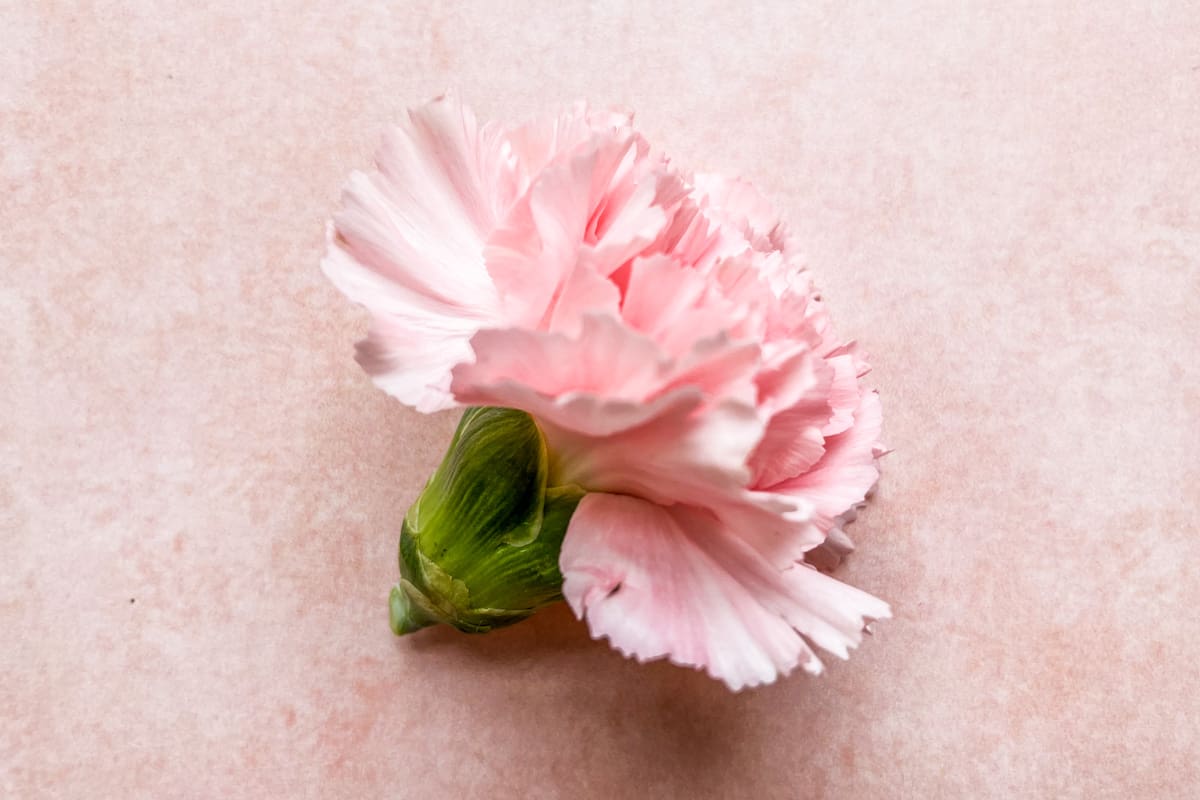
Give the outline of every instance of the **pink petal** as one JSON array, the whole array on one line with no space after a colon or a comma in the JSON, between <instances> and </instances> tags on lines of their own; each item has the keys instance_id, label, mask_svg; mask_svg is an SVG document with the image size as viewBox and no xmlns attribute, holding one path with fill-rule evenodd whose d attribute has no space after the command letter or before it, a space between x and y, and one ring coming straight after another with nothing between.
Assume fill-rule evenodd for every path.
<instances>
[{"instance_id":1,"label":"pink petal","mask_svg":"<svg viewBox=\"0 0 1200 800\"><path fill-rule=\"evenodd\" d=\"M772 415L784 412L800 404L816 406L824 404L824 416L820 421L822 425L831 413L826 400L834 375L832 368L814 353L806 343L801 341L769 342L764 345L764 363L755 380L758 391L758 403L764 412Z\"/></svg>"},{"instance_id":2,"label":"pink petal","mask_svg":"<svg viewBox=\"0 0 1200 800\"><path fill-rule=\"evenodd\" d=\"M525 410L539 421L555 459L555 482L577 484L589 490L631 493L664 502L687 502L716 509L724 506L772 509L767 520L755 519L754 526L777 536L773 525L786 524L780 514L798 509L798 500L774 495L752 496L744 489L750 476L745 462L762 435L763 423L754 405L753 377L758 358L756 345L731 343L723 337L701 342L679 363L665 358L649 340L606 315L588 315L577 336L519 330L484 330L471 339L477 361L455 368L452 387L455 398L461 403L504 406Z\"/></svg>"},{"instance_id":3,"label":"pink petal","mask_svg":"<svg viewBox=\"0 0 1200 800\"><path fill-rule=\"evenodd\" d=\"M813 354L806 344L800 342L778 352L757 379L760 406L771 416L762 440L749 461L753 476L750 486L769 487L800 474L819 460L824 451L825 438L822 432L831 415L828 397L834 374L833 368Z\"/></svg>"},{"instance_id":4,"label":"pink petal","mask_svg":"<svg viewBox=\"0 0 1200 800\"><path fill-rule=\"evenodd\" d=\"M683 502L711 508L750 502L743 488L747 479L746 457L761 436L763 427L752 406L725 400L698 413L705 401L696 389L677 389L646 405L654 417L610 435L579 434L577 426L567 428L539 419L551 450L555 455L554 476L557 482L577 484L589 490L632 494L663 503ZM772 502L775 497L764 497L763 502Z\"/></svg>"},{"instance_id":5,"label":"pink petal","mask_svg":"<svg viewBox=\"0 0 1200 800\"><path fill-rule=\"evenodd\" d=\"M833 369L833 378L828 391L828 408L833 412L822 430L824 436L831 437L843 432L853 423L855 411L859 407L860 393L857 369L853 355L849 353L827 358L826 363Z\"/></svg>"},{"instance_id":6,"label":"pink petal","mask_svg":"<svg viewBox=\"0 0 1200 800\"><path fill-rule=\"evenodd\" d=\"M456 364L471 357L470 338L486 319L473 309L451 310L439 301L411 290L364 266L333 240L322 262L323 271L343 293L372 310L373 314L368 337L357 344L357 360L383 390L420 411L428 413L457 405L449 392L450 370Z\"/></svg>"},{"instance_id":7,"label":"pink petal","mask_svg":"<svg viewBox=\"0 0 1200 800\"><path fill-rule=\"evenodd\" d=\"M424 414L458 406L450 391L451 365L470 358L469 331L437 330L437 321L423 323L392 317L378 316L372 320L368 337L356 344L356 359L380 388Z\"/></svg>"},{"instance_id":8,"label":"pink petal","mask_svg":"<svg viewBox=\"0 0 1200 800\"><path fill-rule=\"evenodd\" d=\"M705 198L707 207L715 210L729 224L739 229L753 248L760 251L779 251L788 256L796 256L796 248L793 240L787 233L776 211L768 200L751 184L744 180L710 173L700 173L693 178L697 189Z\"/></svg>"},{"instance_id":9,"label":"pink petal","mask_svg":"<svg viewBox=\"0 0 1200 800\"><path fill-rule=\"evenodd\" d=\"M746 248L745 238L722 228L706 216L693 197L689 196L680 203L673 218L648 252L668 254L674 259L701 272L707 272L718 260L743 252Z\"/></svg>"},{"instance_id":10,"label":"pink petal","mask_svg":"<svg viewBox=\"0 0 1200 800\"><path fill-rule=\"evenodd\" d=\"M769 487L798 475L820 459L824 451L825 439L821 432L820 424L828 415L828 407L822 401L798 405L772 417L767 427L762 440L749 460L753 476L750 484L754 486Z\"/></svg>"},{"instance_id":11,"label":"pink petal","mask_svg":"<svg viewBox=\"0 0 1200 800\"><path fill-rule=\"evenodd\" d=\"M359 360L384 390L424 412L455 405L448 393L450 368L470 355L468 341L477 329L495 319L498 300L482 260L483 243L490 234L499 208L511 200L511 169L503 155L503 143L495 131L480 131L471 113L452 98L441 98L410 112L409 120L388 134L377 157L378 171L352 175L330 233L323 271L345 294L373 313L370 337L359 345Z\"/></svg>"},{"instance_id":12,"label":"pink petal","mask_svg":"<svg viewBox=\"0 0 1200 800\"><path fill-rule=\"evenodd\" d=\"M818 515L825 519L827 528L836 517L863 501L878 479L875 450L880 435L882 414L878 396L875 392L866 392L862 396L854 417L854 423L848 430L826 440L824 455L812 468L800 475L770 488L773 492L801 497L812 504Z\"/></svg>"},{"instance_id":13,"label":"pink petal","mask_svg":"<svg viewBox=\"0 0 1200 800\"><path fill-rule=\"evenodd\" d=\"M753 414L755 390L753 379L758 361L757 345L720 336L695 342L693 348L677 360L670 359L649 339L607 314L585 313L575 334L514 329L482 330L471 341L476 357L474 363L462 364L454 370L453 391L459 403L504 405L524 409L538 418L583 435L603 436L646 421L664 406L655 402L685 389L689 398L719 397L726 403L740 403ZM636 412L637 402L646 406L646 412ZM604 420L605 410L613 412L611 418Z\"/></svg>"},{"instance_id":14,"label":"pink petal","mask_svg":"<svg viewBox=\"0 0 1200 800\"><path fill-rule=\"evenodd\" d=\"M694 341L690 349L677 359L665 389L692 387L700 389L708 397L737 401L753 407L757 397L755 381L757 370L761 363L761 352L758 343L749 340L734 341L725 332Z\"/></svg>"},{"instance_id":15,"label":"pink petal","mask_svg":"<svg viewBox=\"0 0 1200 800\"><path fill-rule=\"evenodd\" d=\"M562 283L575 265L587 218L590 187L596 156L594 151L548 167L535 179L529 190L487 241L484 256L487 270L497 289L506 318L514 324L530 328L537 327L547 315Z\"/></svg>"},{"instance_id":16,"label":"pink petal","mask_svg":"<svg viewBox=\"0 0 1200 800\"><path fill-rule=\"evenodd\" d=\"M631 175L624 178L625 186L611 187L612 193L604 197L603 204L593 215L594 225L590 233L587 261L600 275L609 276L656 240L668 223L667 211L662 207L664 193L669 193L670 177L651 174Z\"/></svg>"},{"instance_id":17,"label":"pink petal","mask_svg":"<svg viewBox=\"0 0 1200 800\"><path fill-rule=\"evenodd\" d=\"M800 665L813 674L823 667L803 637L840 657L860 642L864 619L890 616L886 603L801 565L779 571L708 514L681 506L666 508L634 497L591 493L582 500L572 519L560 557L565 597L579 618L586 618L594 638L607 637L618 650L641 661L668 658L674 663L701 669L735 689L771 682Z\"/></svg>"},{"instance_id":18,"label":"pink petal","mask_svg":"<svg viewBox=\"0 0 1200 800\"><path fill-rule=\"evenodd\" d=\"M610 315L590 314L581 319L579 331L574 335L510 328L479 331L471 341L476 362L461 365L455 370L453 386L460 402L482 404L490 402L495 389L511 384L527 388L534 394L550 398L571 393L586 393L617 400L642 400L657 390L666 378L671 364L649 339L623 326Z\"/></svg>"},{"instance_id":19,"label":"pink petal","mask_svg":"<svg viewBox=\"0 0 1200 800\"><path fill-rule=\"evenodd\" d=\"M644 158L644 144L632 134L596 136L549 165L536 178L525 195L486 244L485 258L487 269L499 291L507 319L516 324L544 329L552 328L563 287L574 275L576 284L587 286L587 297L594 298L599 285L591 272L603 279L655 239L668 220L663 209L656 205L658 179L635 168L638 159ZM559 315L569 327L577 322L581 309L570 300Z\"/></svg>"},{"instance_id":20,"label":"pink petal","mask_svg":"<svg viewBox=\"0 0 1200 800\"><path fill-rule=\"evenodd\" d=\"M620 293L616 285L584 263L576 263L561 288L550 314L548 330L573 335L578 335L584 316L600 314L615 318L619 313Z\"/></svg>"},{"instance_id":21,"label":"pink petal","mask_svg":"<svg viewBox=\"0 0 1200 800\"><path fill-rule=\"evenodd\" d=\"M718 335L726 331L733 312L731 305L714 296L710 280L698 270L682 265L669 256L658 254L634 259L629 270L628 279L621 306L621 314L626 323L657 341L666 352L676 355L686 352L699 339Z\"/></svg>"},{"instance_id":22,"label":"pink petal","mask_svg":"<svg viewBox=\"0 0 1200 800\"><path fill-rule=\"evenodd\" d=\"M701 504L742 495L749 476L744 462L762 434L762 423L752 404L726 398L713 404L697 386L668 387L672 368L650 341L605 316L586 316L579 337L516 330L480 331L472 341L478 360L455 368L452 388L458 402L519 408L532 414L542 428L555 459L555 483L575 483L590 490L631 492L657 499L693 500Z\"/></svg>"},{"instance_id":23,"label":"pink petal","mask_svg":"<svg viewBox=\"0 0 1200 800\"><path fill-rule=\"evenodd\" d=\"M527 179L517 194L523 194L528 187L528 178L535 176L564 153L571 153L598 133L615 134L627 139L631 132L631 115L590 110L584 102L578 102L568 110L555 116L544 116L525 123L513 126L506 131L506 138L523 175Z\"/></svg>"},{"instance_id":24,"label":"pink petal","mask_svg":"<svg viewBox=\"0 0 1200 800\"><path fill-rule=\"evenodd\" d=\"M451 307L493 307L496 298L482 259L483 245L495 226L498 213L503 213L504 186L512 179L502 156L503 141L496 134L481 133L472 114L453 99L442 98L410 111L408 121L388 132L377 156L378 170L368 175L356 172L345 190L342 209L335 217L335 226L345 249L364 265L412 291L436 298Z\"/></svg>"}]
</instances>

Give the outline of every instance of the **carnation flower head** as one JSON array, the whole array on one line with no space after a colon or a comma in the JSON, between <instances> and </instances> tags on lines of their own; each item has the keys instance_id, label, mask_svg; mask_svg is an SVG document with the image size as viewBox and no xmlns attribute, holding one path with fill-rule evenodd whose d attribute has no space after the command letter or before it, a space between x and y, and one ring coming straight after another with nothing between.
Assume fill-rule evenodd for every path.
<instances>
[{"instance_id":1,"label":"carnation flower head","mask_svg":"<svg viewBox=\"0 0 1200 800\"><path fill-rule=\"evenodd\" d=\"M860 641L866 620L890 616L887 604L814 569L815 552L826 558L851 549L841 528L877 481L880 426L879 398L859 383L868 366L857 346L839 340L793 241L766 200L744 181L683 172L651 149L626 116L575 107L561 115L513 125L482 124L456 99L447 95L411 111L407 120L387 133L372 172L352 175L330 232L324 272L346 295L371 311L370 335L358 347L358 361L384 391L421 412L470 406L446 461L406 519L401 545L401 584L393 593L393 625L399 633L436 620L479 631L523 616L560 593L597 638L605 637L625 655L697 667L735 689L769 682L799 666L814 674L823 668L813 646L842 657ZM503 558L555 585L530 600L497 594L478 576L466 539L489 542Z\"/></svg>"}]
</instances>

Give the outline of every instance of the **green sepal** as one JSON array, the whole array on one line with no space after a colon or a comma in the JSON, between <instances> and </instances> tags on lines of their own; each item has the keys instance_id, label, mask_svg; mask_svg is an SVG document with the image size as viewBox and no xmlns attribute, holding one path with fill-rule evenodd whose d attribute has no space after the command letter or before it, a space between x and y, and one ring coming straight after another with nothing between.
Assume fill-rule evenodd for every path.
<instances>
[{"instance_id":1,"label":"green sepal","mask_svg":"<svg viewBox=\"0 0 1200 800\"><path fill-rule=\"evenodd\" d=\"M561 599L562 578L557 559L570 518L584 493L578 486L547 487L548 456L543 435L530 415L510 409L476 406L465 411L444 459L404 519L399 544L400 580L388 599L391 628L398 636L441 621L466 632L484 632L522 620L541 607Z\"/></svg>"}]
</instances>

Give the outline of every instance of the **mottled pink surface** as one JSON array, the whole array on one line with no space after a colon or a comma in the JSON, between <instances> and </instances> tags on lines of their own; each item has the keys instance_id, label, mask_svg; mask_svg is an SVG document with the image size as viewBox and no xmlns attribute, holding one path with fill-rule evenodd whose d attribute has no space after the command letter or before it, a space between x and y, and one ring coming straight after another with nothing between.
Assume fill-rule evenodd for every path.
<instances>
[{"instance_id":1,"label":"mottled pink surface","mask_svg":"<svg viewBox=\"0 0 1200 800\"><path fill-rule=\"evenodd\" d=\"M467 11L390 4L177 4L22 3L0 8L0 338L4 411L0 429L0 797L914 797L1194 797L1200 788L1198 460L1200 399L1200 11L1180 1L1127 12L1124 3L847 8L841 3L740 11L736 5L493 3ZM456 418L412 414L374 388L350 357L366 321L318 273L324 224L348 171L366 164L383 124L452 84L486 117L520 117L583 97L636 109L646 134L689 165L746 174L783 208L806 247L841 329L871 352L891 446L879 494L852 531L862 546L841 576L891 601L897 616L845 664L739 696L701 675L662 664L640 667L592 640L562 605L507 631L473 639L440 629L397 641L385 625L398 522L444 448Z\"/></svg>"}]
</instances>

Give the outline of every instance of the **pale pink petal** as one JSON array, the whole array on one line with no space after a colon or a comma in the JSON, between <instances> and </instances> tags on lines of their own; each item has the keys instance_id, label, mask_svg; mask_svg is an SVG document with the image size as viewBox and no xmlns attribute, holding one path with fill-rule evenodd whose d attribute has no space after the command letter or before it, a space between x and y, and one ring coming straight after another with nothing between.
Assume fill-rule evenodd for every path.
<instances>
[{"instance_id":1,"label":"pale pink petal","mask_svg":"<svg viewBox=\"0 0 1200 800\"><path fill-rule=\"evenodd\" d=\"M627 284L622 300L621 315L627 324L657 341L666 352L677 355L687 351L697 339L724 333L734 310L730 304L713 294L711 283L704 274L665 255L658 254L636 259L630 266Z\"/></svg>"},{"instance_id":2,"label":"pale pink petal","mask_svg":"<svg viewBox=\"0 0 1200 800\"><path fill-rule=\"evenodd\" d=\"M729 178L718 174L700 173L694 176L694 182L697 190L705 199L706 208L726 223L738 229L754 249L761 251L778 251L791 258L796 255L796 247L793 239L788 234L772 204L751 184L739 178Z\"/></svg>"},{"instance_id":3,"label":"pale pink petal","mask_svg":"<svg viewBox=\"0 0 1200 800\"><path fill-rule=\"evenodd\" d=\"M754 408L757 398L756 374L761 362L761 349L755 341L735 341L723 332L716 335L695 341L690 349L677 359L665 385L665 390L687 387L699 388L708 397L727 401L733 400Z\"/></svg>"},{"instance_id":4,"label":"pale pink petal","mask_svg":"<svg viewBox=\"0 0 1200 800\"><path fill-rule=\"evenodd\" d=\"M356 344L356 359L381 389L425 414L458 406L450 391L451 372L448 366L470 358L469 332L438 330L436 319L423 324L409 319L378 316L372 320L368 337Z\"/></svg>"},{"instance_id":5,"label":"pale pink petal","mask_svg":"<svg viewBox=\"0 0 1200 800\"><path fill-rule=\"evenodd\" d=\"M357 360L383 390L418 410L427 413L458 405L449 392L451 368L471 356L469 339L486 319L478 316L476 310L467 308L454 309L445 303L407 288L362 265L341 246L330 231L331 241L322 265L323 271L343 293L371 309L373 314L368 337L357 344Z\"/></svg>"},{"instance_id":6,"label":"pale pink petal","mask_svg":"<svg viewBox=\"0 0 1200 800\"><path fill-rule=\"evenodd\" d=\"M750 459L752 474L751 487L769 487L799 474L818 461L824 451L825 438L822 432L831 415L828 398L835 371L824 360L816 358L804 342L797 342L778 351L757 378L760 408L770 416L763 438Z\"/></svg>"},{"instance_id":7,"label":"pale pink petal","mask_svg":"<svg viewBox=\"0 0 1200 800\"><path fill-rule=\"evenodd\" d=\"M658 254L635 260L631 266L629 279L622 299L621 314L626 324L655 340L678 323L689 310L697 307L707 291L707 284L702 275L695 270L684 266L668 256Z\"/></svg>"},{"instance_id":8,"label":"pale pink petal","mask_svg":"<svg viewBox=\"0 0 1200 800\"><path fill-rule=\"evenodd\" d=\"M770 316L778 302L769 281L764 273L770 258L759 253L746 253L737 257L724 259L717 263L712 272L711 281L720 288L720 293L738 312L730 316L728 323L730 330L741 336L764 337Z\"/></svg>"},{"instance_id":9,"label":"pale pink petal","mask_svg":"<svg viewBox=\"0 0 1200 800\"><path fill-rule=\"evenodd\" d=\"M710 406L696 389L683 387L644 404L655 416L606 436L582 432L576 419L567 420L571 428L547 421L551 415L539 419L554 457L556 475L560 483L574 483L590 490L633 494L663 503L682 502L713 508L726 504L755 503L743 488L749 476L744 462L762 434L762 424L753 407L729 399ZM776 508L797 509L794 499L764 495L762 503L774 503ZM611 416L612 410L604 406L603 411Z\"/></svg>"},{"instance_id":10,"label":"pale pink petal","mask_svg":"<svg viewBox=\"0 0 1200 800\"><path fill-rule=\"evenodd\" d=\"M803 637L841 657L860 642L865 618L885 618L891 613L884 602L800 565L779 571L708 514L681 506L667 508L626 495L590 494L582 500L571 521L560 557L565 597L577 615L586 619L594 637L607 637L618 650L641 661L666 658L677 664L699 668L735 689L771 682L798 666L817 674L823 666Z\"/></svg>"},{"instance_id":11,"label":"pale pink petal","mask_svg":"<svg viewBox=\"0 0 1200 800\"><path fill-rule=\"evenodd\" d=\"M472 339L477 362L458 366L453 373L454 398L465 404L496 405L526 410L538 420L553 455L556 483L575 483L589 490L630 492L661 500L688 500L703 504L742 495L749 476L744 462L762 434L762 423L752 403L726 398L713 402L697 385L670 386L673 365L661 357L653 343L607 316L585 316L579 337L515 330L483 330Z\"/></svg>"},{"instance_id":12,"label":"pale pink petal","mask_svg":"<svg viewBox=\"0 0 1200 800\"><path fill-rule=\"evenodd\" d=\"M843 355L850 355L853 360L855 375L861 378L870 372L869 357L856 341L850 341L825 351L825 357L830 358Z\"/></svg>"},{"instance_id":13,"label":"pale pink petal","mask_svg":"<svg viewBox=\"0 0 1200 800\"><path fill-rule=\"evenodd\" d=\"M613 399L642 400L657 390L668 375L670 363L653 342L605 314L585 315L577 335L512 328L481 330L471 339L476 361L456 367L453 382L454 392L461 402L479 404L487 402L488 387L507 383L518 384L546 397L554 397L570 393L589 393Z\"/></svg>"},{"instance_id":14,"label":"pale pink petal","mask_svg":"<svg viewBox=\"0 0 1200 800\"><path fill-rule=\"evenodd\" d=\"M561 160L548 165L535 179L529 189L487 241L484 253L486 268L498 291L505 316L512 324L530 328L540 327L550 316L554 302L563 284L577 264L585 230L592 211L593 185L599 164L613 161L633 146L631 138L623 141L589 141Z\"/></svg>"},{"instance_id":15,"label":"pale pink petal","mask_svg":"<svg viewBox=\"0 0 1200 800\"><path fill-rule=\"evenodd\" d=\"M575 335L512 329L482 330L470 341L476 356L474 363L462 364L454 370L453 392L460 403L489 404L520 408L569 430L588 435L606 435L649 418L640 414L628 415L632 403L648 403L686 389L688 395L742 404L754 414L755 387L753 381L759 358L757 344L732 342L725 335L699 341L681 359L670 359L649 339L607 314L585 314ZM614 415L609 421L594 417L610 407Z\"/></svg>"},{"instance_id":16,"label":"pale pink petal","mask_svg":"<svg viewBox=\"0 0 1200 800\"><path fill-rule=\"evenodd\" d=\"M689 196L677 206L675 215L653 245L648 249L648 253L662 253L701 272L707 272L718 260L746 251L746 242L741 235L721 227L706 216L694 198Z\"/></svg>"},{"instance_id":17,"label":"pale pink petal","mask_svg":"<svg viewBox=\"0 0 1200 800\"><path fill-rule=\"evenodd\" d=\"M369 174L354 174L346 188L340 212L335 216L322 269L338 288L373 314L370 337L359 345L359 360L380 386L400 400L425 412L455 405L448 393L450 370L470 355L469 338L480 327L495 320L497 297L483 263L482 247L496 221L497 209L511 201L511 169L503 154L503 144L494 130L481 131L471 113L452 98L441 98L410 112L409 119L387 135L377 157L378 170Z\"/></svg>"},{"instance_id":18,"label":"pale pink petal","mask_svg":"<svg viewBox=\"0 0 1200 800\"><path fill-rule=\"evenodd\" d=\"M796 476L820 459L824 452L825 439L821 432L820 422L828 417L828 407L822 400L807 404L800 404L773 416L768 424L762 440L750 458L750 466L753 474L751 486L769 487Z\"/></svg>"},{"instance_id":19,"label":"pale pink petal","mask_svg":"<svg viewBox=\"0 0 1200 800\"><path fill-rule=\"evenodd\" d=\"M664 195L670 195L669 185L673 179L667 175L650 174L644 172L640 175L634 173L621 177L622 183L609 187L611 192L597 204L588 236L587 263L600 274L607 277L655 241L668 223L667 212L662 205Z\"/></svg>"},{"instance_id":20,"label":"pale pink petal","mask_svg":"<svg viewBox=\"0 0 1200 800\"><path fill-rule=\"evenodd\" d=\"M519 191L522 195L530 180L562 155L574 151L598 133L612 135L627 136L632 133L631 125L632 119L629 114L590 110L584 102L577 102L572 108L558 115L541 117L509 128L504 134L525 181Z\"/></svg>"},{"instance_id":21,"label":"pale pink petal","mask_svg":"<svg viewBox=\"0 0 1200 800\"><path fill-rule=\"evenodd\" d=\"M562 283L576 263L588 212L591 175L597 156L594 151L547 167L488 240L483 251L486 267L498 291L505 318L515 325L534 329L546 318Z\"/></svg>"},{"instance_id":22,"label":"pale pink petal","mask_svg":"<svg viewBox=\"0 0 1200 800\"><path fill-rule=\"evenodd\" d=\"M591 266L578 261L564 282L552 307L546 329L572 336L578 335L584 316L601 315L613 318L619 316L620 292L616 285L596 272Z\"/></svg>"},{"instance_id":23,"label":"pale pink petal","mask_svg":"<svg viewBox=\"0 0 1200 800\"><path fill-rule=\"evenodd\" d=\"M758 391L758 404L764 413L772 415L785 411L800 403L816 404L824 400L833 377L833 370L802 341L770 342L763 345L763 364L755 380Z\"/></svg>"},{"instance_id":24,"label":"pale pink petal","mask_svg":"<svg viewBox=\"0 0 1200 800\"><path fill-rule=\"evenodd\" d=\"M825 359L833 371L833 378L829 388L827 405L832 413L822 430L824 437L831 437L839 434L846 430L853 424L855 411L859 406L861 394L855 360L853 354L848 353Z\"/></svg>"},{"instance_id":25,"label":"pale pink petal","mask_svg":"<svg viewBox=\"0 0 1200 800\"><path fill-rule=\"evenodd\" d=\"M854 423L847 431L826 439L824 455L812 468L798 476L771 487L769 491L801 497L812 504L817 514L828 521L826 527L832 524L833 519L864 500L878 479L875 450L880 435L881 421L881 410L877 393L864 392L854 416Z\"/></svg>"},{"instance_id":26,"label":"pale pink petal","mask_svg":"<svg viewBox=\"0 0 1200 800\"><path fill-rule=\"evenodd\" d=\"M496 134L481 133L472 114L451 98L441 98L411 111L408 120L387 133L377 157L377 172L353 175L346 189L341 210L333 220L343 247L358 261L396 283L454 306L492 307L496 297L482 259L483 246L505 204L506 165L502 155L502 142Z\"/></svg>"},{"instance_id":27,"label":"pale pink petal","mask_svg":"<svg viewBox=\"0 0 1200 800\"><path fill-rule=\"evenodd\" d=\"M705 506L717 516L728 530L733 531L766 562L782 570L804 559L806 554L826 540L826 533L818 523L811 505L801 497L754 490L744 490L740 493L709 500Z\"/></svg>"}]
</instances>

